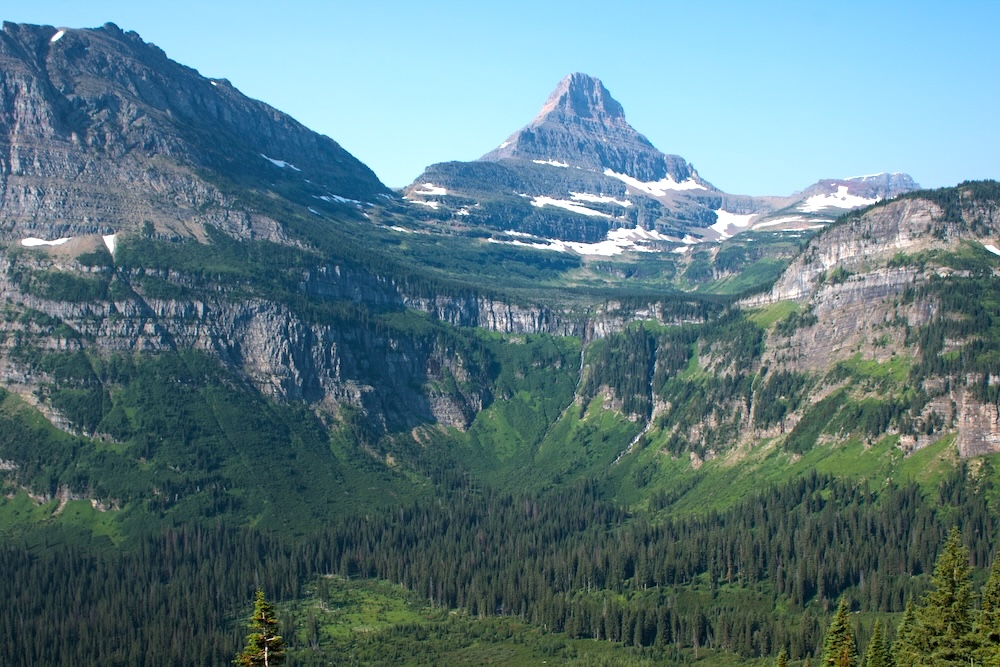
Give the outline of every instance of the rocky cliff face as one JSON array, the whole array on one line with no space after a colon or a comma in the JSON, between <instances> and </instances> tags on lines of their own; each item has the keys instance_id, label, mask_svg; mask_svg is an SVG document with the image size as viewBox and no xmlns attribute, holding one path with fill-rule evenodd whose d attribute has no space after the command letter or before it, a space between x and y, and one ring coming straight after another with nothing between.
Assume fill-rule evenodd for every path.
<instances>
[{"instance_id":1,"label":"rocky cliff face","mask_svg":"<svg viewBox=\"0 0 1000 667\"><path fill-rule=\"evenodd\" d=\"M640 228L657 232L657 244L646 244L645 250L672 251L686 243L723 240L754 227L771 231L808 231L829 223L844 211L869 205L918 187L906 174L882 174L844 179L826 179L790 196L745 196L724 194L699 175L691 164L679 156L662 153L626 122L624 110L599 80L577 72L562 79L533 121L474 163L449 162L430 166L405 192L407 198L422 207L434 207L438 219L448 214L453 224L527 233L537 238L590 243L607 240L616 229ZM589 248L577 248L578 253L588 255Z\"/></svg>"},{"instance_id":2,"label":"rocky cliff face","mask_svg":"<svg viewBox=\"0 0 1000 667\"><path fill-rule=\"evenodd\" d=\"M532 234L539 238L593 243L605 240L611 230L640 227L663 235L659 240L683 239L688 229L703 229L718 221L712 205L720 202L720 193L680 156L661 153L626 121L623 109L599 80L579 72L565 77L553 91L534 120L476 162L432 165L405 192L408 199L425 206L443 207L455 213L461 223Z\"/></svg>"},{"instance_id":3,"label":"rocky cliff face","mask_svg":"<svg viewBox=\"0 0 1000 667\"><path fill-rule=\"evenodd\" d=\"M599 79L580 73L573 73L564 78L545 102L540 112L530 124L513 134L497 148L483 156L480 160L495 161L512 158L553 163L564 163L570 166L603 173L607 170L644 182L656 182L668 177L677 183L688 182L708 186L681 156L662 154L642 135L627 123L623 108L611 95Z\"/></svg>"},{"instance_id":4,"label":"rocky cliff face","mask_svg":"<svg viewBox=\"0 0 1000 667\"><path fill-rule=\"evenodd\" d=\"M519 304L476 295L427 297L410 294L394 281L345 265L323 265L303 272L297 290L313 303L352 303L356 310L334 318L310 316L287 302L251 295L242 286L215 282L209 277L164 270L116 268L112 265L84 266L73 255L44 248L0 254L0 296L6 305L6 319L0 324L3 352L0 356L0 381L30 400L52 379L34 366L24 348L48 352L84 350L96 356L199 350L215 356L263 394L279 401L304 402L336 415L344 406L361 410L377 424L397 430L433 422L464 429L490 399L489 380L479 371L470 371L462 350L442 344L439 330L420 331L380 324L380 313L402 313L406 308L429 314L431 319L456 328L477 327L510 335L545 334L580 337L587 341L613 334L635 319L656 320L664 324L686 323L654 304L638 307L611 303L589 312ZM49 295L38 290L37 280L107 285L100 295L84 299L69 290ZM164 299L164 286L191 295ZM51 421L67 428L65 420L49 409ZM35 275L36 284L24 278Z\"/></svg>"},{"instance_id":5,"label":"rocky cliff face","mask_svg":"<svg viewBox=\"0 0 1000 667\"><path fill-rule=\"evenodd\" d=\"M79 303L40 298L23 292L7 281L0 292L7 306L2 374L3 384L29 397L49 379L19 357L16 348L26 345L45 351L87 350L96 355L169 352L179 350L201 350L219 358L268 397L281 401L307 402L335 412L343 405L364 409L372 418L399 428L437 420L451 426L464 427L482 405L483 398L474 391L435 398L425 385L443 379L442 370L462 364L461 356L435 345L433 340L355 322L318 322L309 320L282 303L256 298L246 299L224 293L192 299L164 299L145 296L138 282L132 296ZM9 259L0 269L10 271Z\"/></svg>"},{"instance_id":6,"label":"rocky cliff face","mask_svg":"<svg viewBox=\"0 0 1000 667\"><path fill-rule=\"evenodd\" d=\"M913 332L947 319L964 317L948 311L933 286L987 274L1000 232L997 204L992 198L996 184L959 186L953 193L908 196L871 209L823 230L788 268L769 293L743 300L744 307L755 307L787 300L797 300L806 314L790 332L771 334L762 363L770 368L823 375L839 365L872 360L888 365L903 359L918 359L923 352ZM940 376L923 379L921 389L927 399L910 415L921 424L944 424L956 434L956 448L961 457L1000 451L1000 430L996 404L982 399L974 389L991 378L980 373L948 373L947 366ZM943 433L928 427L926 433L902 436L900 445L907 453L936 441ZM946 340L939 355L968 351L982 332L973 331L970 336ZM829 379L817 388L812 404L833 390Z\"/></svg>"},{"instance_id":7,"label":"rocky cliff face","mask_svg":"<svg viewBox=\"0 0 1000 667\"><path fill-rule=\"evenodd\" d=\"M984 220L974 231L966 221L948 222L942 206L929 199L910 197L891 202L824 230L788 268L769 293L747 299L745 305L756 305L789 299L803 301L820 292L829 281L830 273L839 268L850 289L864 290L874 299L901 291L909 284L926 277L926 273L917 275L913 269L890 266L892 259L899 253L912 255L926 251L955 249L963 240L972 240L980 246L1000 232L991 212L969 212L969 217Z\"/></svg>"},{"instance_id":8,"label":"rocky cliff face","mask_svg":"<svg viewBox=\"0 0 1000 667\"><path fill-rule=\"evenodd\" d=\"M170 60L160 49L110 23L98 29L78 30L4 23L0 42L0 238L13 239L36 235L75 236L86 234L113 234L151 222L164 233L200 237L202 224L210 223L236 235L277 236L274 221L247 221L232 200L202 176L209 173L252 185L269 183L279 176L293 175L323 185L326 190L350 199L367 200L387 191L370 170L327 137L320 136L267 105L245 97L225 80L211 80Z\"/></svg>"}]
</instances>

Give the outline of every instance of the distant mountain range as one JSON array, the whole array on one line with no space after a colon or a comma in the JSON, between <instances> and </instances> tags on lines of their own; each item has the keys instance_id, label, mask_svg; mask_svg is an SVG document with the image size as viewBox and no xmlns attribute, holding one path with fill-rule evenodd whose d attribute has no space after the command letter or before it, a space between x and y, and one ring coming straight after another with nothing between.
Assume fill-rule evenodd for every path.
<instances>
[{"instance_id":1,"label":"distant mountain range","mask_svg":"<svg viewBox=\"0 0 1000 667\"><path fill-rule=\"evenodd\" d=\"M264 103L247 98L223 79L209 79L168 59L161 50L113 24L82 30L5 23L0 36L0 169L0 236L14 239L48 235L93 245L97 239L148 224L162 237L204 237L206 223L239 237L281 239L284 233L273 217L235 205L229 193L235 188L278 189L319 215L322 209L353 208L356 216L377 204L390 205L392 194L371 170L329 138L317 134ZM577 72L562 79L534 120L476 162L435 164L403 192L414 210L459 228L487 228L498 242L598 255L638 249L680 251L699 242L722 240L744 230L803 230L825 225L843 211L917 188L905 174L821 181L790 197L752 197L723 193L706 180L683 157L662 153L626 122L624 110L598 79Z\"/></svg>"},{"instance_id":2,"label":"distant mountain range","mask_svg":"<svg viewBox=\"0 0 1000 667\"><path fill-rule=\"evenodd\" d=\"M417 205L450 211L457 220L484 225L518 236L509 242L595 254L609 251L608 240L619 248L676 249L703 241L718 241L749 229L803 231L827 224L842 212L919 188L907 174L882 174L852 178L823 180L791 196L752 197L724 193L705 180L685 158L660 152L626 121L624 111L599 79L577 72L562 79L534 120L474 163L449 162L430 166L405 192L405 196Z\"/></svg>"}]
</instances>

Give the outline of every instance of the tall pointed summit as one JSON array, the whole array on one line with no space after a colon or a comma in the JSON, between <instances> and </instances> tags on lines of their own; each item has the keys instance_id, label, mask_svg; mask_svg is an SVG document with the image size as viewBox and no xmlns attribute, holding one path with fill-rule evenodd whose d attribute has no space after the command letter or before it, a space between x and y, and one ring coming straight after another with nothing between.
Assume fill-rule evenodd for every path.
<instances>
[{"instance_id":1,"label":"tall pointed summit","mask_svg":"<svg viewBox=\"0 0 1000 667\"><path fill-rule=\"evenodd\" d=\"M627 122L623 108L597 77L575 72L561 79L532 121L509 137L496 148L473 162L447 162L430 165L403 193L427 216L461 227L478 227L519 235L516 239L498 238L497 242L523 242L532 236L539 247L554 239L560 242L617 244L624 238L631 249L681 251L695 243L724 240L759 223L768 230L806 231L832 222L841 211L863 206L914 187L906 175L878 175L821 182L791 196L758 197L727 194L703 179L683 157L663 153ZM563 246L581 254L607 252L607 247Z\"/></svg>"},{"instance_id":2,"label":"tall pointed summit","mask_svg":"<svg viewBox=\"0 0 1000 667\"><path fill-rule=\"evenodd\" d=\"M599 79L582 73L574 73L564 77L546 101L534 123L536 124L547 117L556 114L583 119L592 119L599 122L616 121L624 124L624 109L610 94Z\"/></svg>"},{"instance_id":3,"label":"tall pointed summit","mask_svg":"<svg viewBox=\"0 0 1000 667\"><path fill-rule=\"evenodd\" d=\"M582 73L572 73L561 80L532 122L512 135L496 149L483 156L480 160L491 161L513 158L521 158L540 162L565 164L583 169L620 174L642 182L653 182L669 178L678 183L692 180L703 186L708 186L684 159L675 155L665 155L655 148L648 139L628 124L621 104L615 100L599 79Z\"/></svg>"}]
</instances>

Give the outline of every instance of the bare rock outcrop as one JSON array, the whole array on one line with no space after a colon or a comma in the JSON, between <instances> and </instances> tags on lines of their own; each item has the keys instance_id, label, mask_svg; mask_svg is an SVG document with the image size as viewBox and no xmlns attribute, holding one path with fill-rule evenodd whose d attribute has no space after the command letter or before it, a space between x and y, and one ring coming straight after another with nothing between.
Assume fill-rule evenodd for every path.
<instances>
[{"instance_id":1,"label":"bare rock outcrop","mask_svg":"<svg viewBox=\"0 0 1000 667\"><path fill-rule=\"evenodd\" d=\"M265 216L247 214L211 180L220 176L247 184L272 182L275 177L292 173L345 197L368 200L388 192L369 169L328 138L315 133L266 104L245 97L225 80L212 80L170 60L161 50L113 24L82 30L4 23L0 36L0 232L0 239L110 234L140 227L148 220L161 234L201 238L208 223L239 237L281 238L279 226Z\"/></svg>"}]
</instances>

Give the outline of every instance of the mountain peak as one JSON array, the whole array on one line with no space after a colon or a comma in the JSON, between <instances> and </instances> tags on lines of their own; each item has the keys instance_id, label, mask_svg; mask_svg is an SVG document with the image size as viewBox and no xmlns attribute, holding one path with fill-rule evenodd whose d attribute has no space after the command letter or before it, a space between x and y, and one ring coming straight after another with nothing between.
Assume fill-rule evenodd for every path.
<instances>
[{"instance_id":1,"label":"mountain peak","mask_svg":"<svg viewBox=\"0 0 1000 667\"><path fill-rule=\"evenodd\" d=\"M111 23L89 30L4 22L0 36L0 194L19 187L32 195L19 198L0 196L1 240L32 235L43 224L60 236L104 235L130 228L145 217L187 236L201 219L223 229L243 234L242 222L222 226L213 209L226 197L199 174L218 173L239 182L269 187L286 164L305 172L293 182L322 183L325 192L349 199L366 199L389 192L371 171L330 138L312 132L287 115L172 60L159 48ZM163 198L177 204L172 209L161 204ZM43 223L37 215L39 209L48 212ZM108 182L122 186L109 189Z\"/></svg>"},{"instance_id":2,"label":"mountain peak","mask_svg":"<svg viewBox=\"0 0 1000 667\"><path fill-rule=\"evenodd\" d=\"M708 187L681 156L661 154L646 138L627 123L622 105L614 99L599 79L582 73L572 73L562 79L544 103L540 112L529 124L513 134L497 148L479 159L485 161L515 159L528 160L540 164L558 164L601 173L611 172L642 182L657 182L668 177L677 184L691 179L701 187Z\"/></svg>"},{"instance_id":3,"label":"mountain peak","mask_svg":"<svg viewBox=\"0 0 1000 667\"><path fill-rule=\"evenodd\" d=\"M598 78L581 73L572 73L562 79L546 101L533 124L543 122L550 114L555 114L586 119L618 121L624 122L624 109L611 95Z\"/></svg>"}]
</instances>

